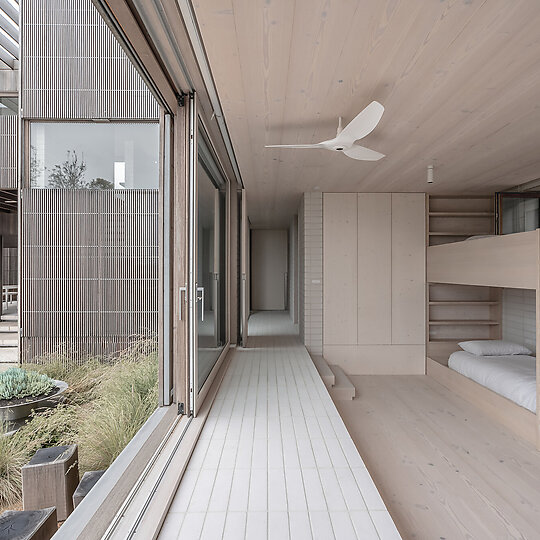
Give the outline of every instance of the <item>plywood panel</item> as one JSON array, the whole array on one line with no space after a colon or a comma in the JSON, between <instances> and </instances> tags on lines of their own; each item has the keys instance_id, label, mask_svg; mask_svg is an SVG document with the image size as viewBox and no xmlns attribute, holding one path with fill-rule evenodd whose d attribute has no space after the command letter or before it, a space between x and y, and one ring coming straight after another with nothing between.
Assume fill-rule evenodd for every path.
<instances>
[{"instance_id":1,"label":"plywood panel","mask_svg":"<svg viewBox=\"0 0 540 540\"><path fill-rule=\"evenodd\" d=\"M425 342L425 194L392 194L392 344L419 344Z\"/></svg>"},{"instance_id":2,"label":"plywood panel","mask_svg":"<svg viewBox=\"0 0 540 540\"><path fill-rule=\"evenodd\" d=\"M392 243L391 239L392 231L392 194L376 194L358 194L358 271L357 275L358 291L358 344L390 344L392 340L392 286Z\"/></svg>"},{"instance_id":3,"label":"plywood panel","mask_svg":"<svg viewBox=\"0 0 540 540\"><path fill-rule=\"evenodd\" d=\"M540 66L540 43L537 38L540 21L540 5L534 0L505 0L445 2L374 0L343 2L321 0L254 2L234 0L193 1L194 7L240 165L250 191L250 214L257 226L285 226L295 210L301 193L322 185L329 191L411 191L488 193L539 177L540 110L538 106ZM364 163L322 151L264 148L265 144L292 144L318 142L334 136L338 115L348 122L373 99L379 100L387 109L378 128L361 143L387 155L381 162ZM435 184L426 187L426 168L435 157Z\"/></svg>"},{"instance_id":4,"label":"plywood panel","mask_svg":"<svg viewBox=\"0 0 540 540\"><path fill-rule=\"evenodd\" d=\"M357 195L353 194L332 193L324 194L323 205L323 240L324 252L323 261L324 289L323 295L324 309L324 344L357 344L357 257Z\"/></svg>"},{"instance_id":5,"label":"plywood panel","mask_svg":"<svg viewBox=\"0 0 540 540\"><path fill-rule=\"evenodd\" d=\"M323 357L330 364L338 364L348 375L396 375L400 374L419 375L425 373L425 345L324 345Z\"/></svg>"},{"instance_id":6,"label":"plywood panel","mask_svg":"<svg viewBox=\"0 0 540 540\"><path fill-rule=\"evenodd\" d=\"M474 285L536 289L538 282L538 230L528 232L504 235L436 246L430 246L427 250L427 278L429 282L446 283L462 283Z\"/></svg>"}]
</instances>

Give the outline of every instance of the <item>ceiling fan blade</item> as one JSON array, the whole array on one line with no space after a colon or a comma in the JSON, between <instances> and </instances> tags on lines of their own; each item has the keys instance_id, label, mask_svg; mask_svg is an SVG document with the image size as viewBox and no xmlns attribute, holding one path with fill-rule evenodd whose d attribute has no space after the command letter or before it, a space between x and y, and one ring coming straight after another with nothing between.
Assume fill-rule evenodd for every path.
<instances>
[{"instance_id":1,"label":"ceiling fan blade","mask_svg":"<svg viewBox=\"0 0 540 540\"><path fill-rule=\"evenodd\" d=\"M384 112L384 107L376 101L373 101L350 122L341 132L337 137L337 140L352 143L355 141L363 138L373 131L378 124Z\"/></svg>"},{"instance_id":2,"label":"ceiling fan blade","mask_svg":"<svg viewBox=\"0 0 540 540\"><path fill-rule=\"evenodd\" d=\"M265 148L298 148L302 149L303 148L323 148L323 146L319 144L302 144L300 145L265 145Z\"/></svg>"},{"instance_id":3,"label":"ceiling fan blade","mask_svg":"<svg viewBox=\"0 0 540 540\"><path fill-rule=\"evenodd\" d=\"M348 149L344 150L343 149L343 153L349 157L358 160L373 161L377 161L386 156L381 153L375 151L358 145L354 145Z\"/></svg>"}]
</instances>

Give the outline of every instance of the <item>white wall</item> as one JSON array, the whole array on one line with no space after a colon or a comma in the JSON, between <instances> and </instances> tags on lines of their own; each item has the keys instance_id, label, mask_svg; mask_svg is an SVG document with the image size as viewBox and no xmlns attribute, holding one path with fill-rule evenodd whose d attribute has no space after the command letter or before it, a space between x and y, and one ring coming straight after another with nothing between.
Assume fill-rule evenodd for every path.
<instances>
[{"instance_id":1,"label":"white wall","mask_svg":"<svg viewBox=\"0 0 540 540\"><path fill-rule=\"evenodd\" d=\"M287 235L287 230L252 229L251 234L251 257L252 309L256 311L263 310L286 310L287 290L286 275L288 270L287 255L288 246Z\"/></svg>"},{"instance_id":2,"label":"white wall","mask_svg":"<svg viewBox=\"0 0 540 540\"><path fill-rule=\"evenodd\" d=\"M328 363L340 365L348 374L417 374L425 371L425 194L375 194L325 193L323 206L324 286L323 354Z\"/></svg>"},{"instance_id":3,"label":"white wall","mask_svg":"<svg viewBox=\"0 0 540 540\"><path fill-rule=\"evenodd\" d=\"M527 346L534 352L536 349L536 294L535 290L523 289L503 289L502 302L502 307L503 339Z\"/></svg>"}]
</instances>

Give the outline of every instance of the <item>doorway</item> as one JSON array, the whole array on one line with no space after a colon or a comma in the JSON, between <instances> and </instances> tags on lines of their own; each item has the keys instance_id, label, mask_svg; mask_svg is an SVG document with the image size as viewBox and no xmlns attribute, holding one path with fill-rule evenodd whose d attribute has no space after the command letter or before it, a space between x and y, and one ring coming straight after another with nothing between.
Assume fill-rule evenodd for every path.
<instances>
[{"instance_id":1,"label":"doorway","mask_svg":"<svg viewBox=\"0 0 540 540\"><path fill-rule=\"evenodd\" d=\"M288 307L288 230L254 229L251 232L251 263L252 285L251 290L253 311L285 311Z\"/></svg>"}]
</instances>

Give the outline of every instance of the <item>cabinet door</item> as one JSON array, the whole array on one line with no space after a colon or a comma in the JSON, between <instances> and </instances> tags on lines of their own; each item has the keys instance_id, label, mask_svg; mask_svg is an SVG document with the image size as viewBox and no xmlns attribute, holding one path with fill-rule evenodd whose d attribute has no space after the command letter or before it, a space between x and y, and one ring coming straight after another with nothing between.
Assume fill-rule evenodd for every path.
<instances>
[{"instance_id":1,"label":"cabinet door","mask_svg":"<svg viewBox=\"0 0 540 540\"><path fill-rule=\"evenodd\" d=\"M392 298L391 294L392 236L391 194L372 193L368 194L358 194L358 344L391 344L392 329L391 324Z\"/></svg>"},{"instance_id":2,"label":"cabinet door","mask_svg":"<svg viewBox=\"0 0 540 540\"><path fill-rule=\"evenodd\" d=\"M323 264L324 286L323 294L324 298L324 344L357 344L357 194L347 194L333 193L324 195L323 208L323 241L324 251ZM307 310L310 299L305 298ZM308 273L305 279L310 279Z\"/></svg>"},{"instance_id":3,"label":"cabinet door","mask_svg":"<svg viewBox=\"0 0 540 540\"><path fill-rule=\"evenodd\" d=\"M425 344L425 194L392 194L392 344Z\"/></svg>"}]
</instances>

